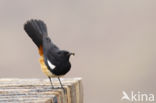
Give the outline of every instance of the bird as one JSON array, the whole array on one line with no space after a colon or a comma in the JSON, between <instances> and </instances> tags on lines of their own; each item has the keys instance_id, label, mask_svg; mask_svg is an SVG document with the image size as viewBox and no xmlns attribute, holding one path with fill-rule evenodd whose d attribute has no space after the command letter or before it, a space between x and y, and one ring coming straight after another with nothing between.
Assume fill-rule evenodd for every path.
<instances>
[{"instance_id":1,"label":"bird","mask_svg":"<svg viewBox=\"0 0 156 103\"><path fill-rule=\"evenodd\" d=\"M75 53L70 52L66 50L63 50L57 47L53 42L48 35L47 27L43 20L31 19L27 21L26 22L24 25L24 29L26 33L32 40L35 44L37 46L40 57L39 60L42 71L49 79L53 90L54 88L55 90L52 80L52 78L58 78L61 88L64 89L63 86L62 81L61 83L60 77L64 76L65 75L69 72L71 68L70 57L72 54L74 57Z\"/></svg>"}]
</instances>

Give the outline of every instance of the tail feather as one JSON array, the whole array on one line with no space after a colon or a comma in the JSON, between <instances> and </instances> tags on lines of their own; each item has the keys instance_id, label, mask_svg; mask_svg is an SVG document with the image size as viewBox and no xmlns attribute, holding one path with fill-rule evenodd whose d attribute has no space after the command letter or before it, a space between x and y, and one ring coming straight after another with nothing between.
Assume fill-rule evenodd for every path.
<instances>
[{"instance_id":1,"label":"tail feather","mask_svg":"<svg viewBox=\"0 0 156 103\"><path fill-rule=\"evenodd\" d=\"M39 20L29 20L29 22L28 20L26 24L24 24L24 29L25 31L32 40L37 46L39 48L42 44L43 35L49 35L47 33L47 29L46 25L43 21Z\"/></svg>"}]
</instances>

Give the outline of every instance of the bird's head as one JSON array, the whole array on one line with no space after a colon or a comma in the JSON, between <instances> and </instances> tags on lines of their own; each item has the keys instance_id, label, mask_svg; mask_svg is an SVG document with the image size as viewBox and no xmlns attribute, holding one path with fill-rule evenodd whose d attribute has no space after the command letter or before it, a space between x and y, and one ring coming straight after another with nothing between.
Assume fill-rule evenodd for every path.
<instances>
[{"instance_id":1,"label":"bird's head","mask_svg":"<svg viewBox=\"0 0 156 103\"><path fill-rule=\"evenodd\" d=\"M59 55L67 60L69 60L70 56L73 55L74 56L76 54L65 50L63 50L59 52Z\"/></svg>"}]
</instances>

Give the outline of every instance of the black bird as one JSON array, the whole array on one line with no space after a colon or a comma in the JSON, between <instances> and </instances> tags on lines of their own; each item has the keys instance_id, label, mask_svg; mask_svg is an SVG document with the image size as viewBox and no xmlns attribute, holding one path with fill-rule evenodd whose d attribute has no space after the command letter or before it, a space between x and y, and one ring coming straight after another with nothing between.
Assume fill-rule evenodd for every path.
<instances>
[{"instance_id":1,"label":"black bird","mask_svg":"<svg viewBox=\"0 0 156 103\"><path fill-rule=\"evenodd\" d=\"M68 72L70 71L71 65L69 61L70 56L75 54L65 50L60 50L51 40L48 36L47 28L45 23L41 20L32 20L34 19L27 21L24 25L24 29L25 31L32 40L36 45L38 48L38 49L40 56L40 61L39 59L41 66L42 70L49 79L51 83L53 89L54 87L51 78L52 77L57 77L60 83L62 89L63 87L63 86L61 82L60 77L64 75Z\"/></svg>"}]
</instances>

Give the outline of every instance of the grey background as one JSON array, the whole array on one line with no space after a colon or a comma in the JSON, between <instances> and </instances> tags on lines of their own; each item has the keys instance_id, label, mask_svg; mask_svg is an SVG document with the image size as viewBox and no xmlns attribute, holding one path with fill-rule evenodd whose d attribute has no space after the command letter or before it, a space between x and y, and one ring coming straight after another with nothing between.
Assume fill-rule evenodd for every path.
<instances>
[{"instance_id":1,"label":"grey background","mask_svg":"<svg viewBox=\"0 0 156 103\"><path fill-rule=\"evenodd\" d=\"M156 95L156 85L155 81L156 67L156 6L156 0L0 0L0 72L0 77L3 78L9 77L30 78L47 78L41 71L39 63L39 57L37 49L31 40L26 34L23 29L23 24L28 20L32 18L42 19L47 23L49 35L52 39L61 49L65 49L76 53L75 57L71 57L72 69L65 77L82 77L84 86L84 98L85 103L123 103L120 99L122 95L122 91L124 90L128 93L132 91L144 93L152 93Z\"/></svg>"}]
</instances>

